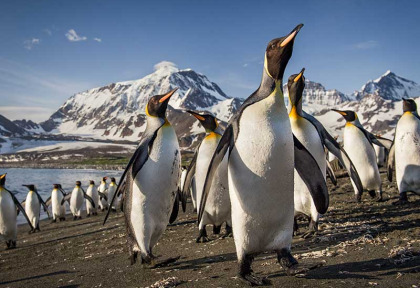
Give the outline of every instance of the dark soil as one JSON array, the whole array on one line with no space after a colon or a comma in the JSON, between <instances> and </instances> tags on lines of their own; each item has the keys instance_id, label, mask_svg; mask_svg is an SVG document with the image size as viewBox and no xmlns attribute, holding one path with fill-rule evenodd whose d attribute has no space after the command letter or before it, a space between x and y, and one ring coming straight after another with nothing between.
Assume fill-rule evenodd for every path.
<instances>
[{"instance_id":1,"label":"dark soil","mask_svg":"<svg viewBox=\"0 0 420 288\"><path fill-rule=\"evenodd\" d=\"M195 223L196 217L190 204L187 213L181 214L174 225L169 225L163 237L155 248L154 253L159 256L158 261L171 257L182 256L179 260L169 266L153 269L137 264L131 266L125 242L125 229L122 213L114 213L106 225L102 226L104 215L72 221L70 215L65 222L51 224L48 220L41 223L41 232L29 235L27 226L19 226L18 241L18 248L13 250L5 250L5 244L0 250L0 287L147 287L158 281L172 277L182 287L240 287L246 285L236 278L237 268L235 249L233 238L221 239L211 234L211 227L207 228L212 241L204 244L194 243L198 230ZM371 199L369 195L364 194L362 203L353 203L353 191L348 178L339 178L339 188L333 188L329 182L331 200L330 209L321 220L320 230L316 236L305 240L298 236L294 238L292 252L302 265L320 264L324 266L309 271L305 276L297 277L287 276L278 263L274 253L261 254L254 262L253 267L256 274L267 277L271 280L274 287L415 287L420 286L420 196L410 196L410 204L401 207L392 205L398 194L394 183L389 183L382 174L384 180L385 202L378 203ZM300 233L304 232L307 226L305 222L300 222Z\"/></svg>"}]
</instances>

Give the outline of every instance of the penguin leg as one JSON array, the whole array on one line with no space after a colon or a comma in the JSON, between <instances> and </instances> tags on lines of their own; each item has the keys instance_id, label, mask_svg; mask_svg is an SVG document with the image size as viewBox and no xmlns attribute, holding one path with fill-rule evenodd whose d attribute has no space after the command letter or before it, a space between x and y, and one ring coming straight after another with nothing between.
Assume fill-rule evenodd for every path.
<instances>
[{"instance_id":1,"label":"penguin leg","mask_svg":"<svg viewBox=\"0 0 420 288\"><path fill-rule=\"evenodd\" d=\"M270 280L266 278L257 277L253 272L251 265L254 258L252 255L245 255L244 258L239 260L239 278L251 286L260 286L272 284Z\"/></svg>"},{"instance_id":2,"label":"penguin leg","mask_svg":"<svg viewBox=\"0 0 420 288\"><path fill-rule=\"evenodd\" d=\"M38 222L36 227L35 230L36 231L42 231L40 229L39 222Z\"/></svg>"},{"instance_id":3,"label":"penguin leg","mask_svg":"<svg viewBox=\"0 0 420 288\"><path fill-rule=\"evenodd\" d=\"M373 200L376 196L376 191L374 190L368 190L368 192L372 199L373 197Z\"/></svg>"},{"instance_id":4,"label":"penguin leg","mask_svg":"<svg viewBox=\"0 0 420 288\"><path fill-rule=\"evenodd\" d=\"M86 217L90 217L92 215L89 213L87 213Z\"/></svg>"},{"instance_id":5,"label":"penguin leg","mask_svg":"<svg viewBox=\"0 0 420 288\"><path fill-rule=\"evenodd\" d=\"M199 230L199 235L196 239L196 243L203 243L208 242L210 241L208 237L207 238L206 225L200 225L201 228Z\"/></svg>"},{"instance_id":6,"label":"penguin leg","mask_svg":"<svg viewBox=\"0 0 420 288\"><path fill-rule=\"evenodd\" d=\"M12 249L16 248L17 244L16 240L12 240L11 243L11 249Z\"/></svg>"},{"instance_id":7,"label":"penguin leg","mask_svg":"<svg viewBox=\"0 0 420 288\"><path fill-rule=\"evenodd\" d=\"M318 230L318 221L316 221L311 218L310 219L309 228L307 232L302 235L301 238L306 239L311 237L316 234L316 233Z\"/></svg>"},{"instance_id":8,"label":"penguin leg","mask_svg":"<svg viewBox=\"0 0 420 288\"><path fill-rule=\"evenodd\" d=\"M52 223L56 223L57 221L57 219L56 218L52 218L54 219L50 222Z\"/></svg>"},{"instance_id":9,"label":"penguin leg","mask_svg":"<svg viewBox=\"0 0 420 288\"><path fill-rule=\"evenodd\" d=\"M377 202L382 202L383 200L383 193L382 188L380 188L377 194L378 194L378 197L376 199Z\"/></svg>"},{"instance_id":10,"label":"penguin leg","mask_svg":"<svg viewBox=\"0 0 420 288\"><path fill-rule=\"evenodd\" d=\"M64 216L59 218L60 222L63 221L67 220L66 219Z\"/></svg>"},{"instance_id":11,"label":"penguin leg","mask_svg":"<svg viewBox=\"0 0 420 288\"><path fill-rule=\"evenodd\" d=\"M403 205L405 205L409 203L408 199L407 192L401 192L399 195L399 200L396 201L391 204L398 206Z\"/></svg>"},{"instance_id":12,"label":"penguin leg","mask_svg":"<svg viewBox=\"0 0 420 288\"><path fill-rule=\"evenodd\" d=\"M10 249L11 247L11 242L13 241L10 240L8 241L6 241L7 249Z\"/></svg>"},{"instance_id":13,"label":"penguin leg","mask_svg":"<svg viewBox=\"0 0 420 288\"><path fill-rule=\"evenodd\" d=\"M222 237L222 239L229 237L233 237L233 232L232 227L230 223L226 222L225 233Z\"/></svg>"},{"instance_id":14,"label":"penguin leg","mask_svg":"<svg viewBox=\"0 0 420 288\"><path fill-rule=\"evenodd\" d=\"M221 228L222 225L216 226L217 225L213 225L213 234L218 235L220 234Z\"/></svg>"},{"instance_id":15,"label":"penguin leg","mask_svg":"<svg viewBox=\"0 0 420 288\"><path fill-rule=\"evenodd\" d=\"M131 252L130 255L130 259L131 265L134 265L135 264L137 259L138 253L137 251L129 251Z\"/></svg>"},{"instance_id":16,"label":"penguin leg","mask_svg":"<svg viewBox=\"0 0 420 288\"><path fill-rule=\"evenodd\" d=\"M282 250L276 251L279 264L280 264L289 276L293 276L297 274L303 274L308 271L308 269L303 267L299 266L298 261L291 255L291 251L287 248L283 248Z\"/></svg>"},{"instance_id":17,"label":"penguin leg","mask_svg":"<svg viewBox=\"0 0 420 288\"><path fill-rule=\"evenodd\" d=\"M297 218L295 215L294 219L293 232L294 237L295 236L297 236L299 227L298 225Z\"/></svg>"}]
</instances>

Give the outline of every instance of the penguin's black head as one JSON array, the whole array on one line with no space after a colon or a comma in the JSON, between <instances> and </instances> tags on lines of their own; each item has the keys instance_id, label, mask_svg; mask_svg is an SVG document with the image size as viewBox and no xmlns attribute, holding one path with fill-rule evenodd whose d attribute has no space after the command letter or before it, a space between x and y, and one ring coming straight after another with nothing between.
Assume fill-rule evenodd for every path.
<instances>
[{"instance_id":1,"label":"penguin's black head","mask_svg":"<svg viewBox=\"0 0 420 288\"><path fill-rule=\"evenodd\" d=\"M106 181L108 178L109 177L104 177L103 176L102 181L106 182Z\"/></svg>"},{"instance_id":2,"label":"penguin's black head","mask_svg":"<svg viewBox=\"0 0 420 288\"><path fill-rule=\"evenodd\" d=\"M6 175L7 173L0 175L0 186L4 186L6 181Z\"/></svg>"},{"instance_id":3,"label":"penguin's black head","mask_svg":"<svg viewBox=\"0 0 420 288\"><path fill-rule=\"evenodd\" d=\"M347 122L352 122L356 120L357 119L357 115L354 111L348 110L340 111L342 110L332 109L332 111L334 111L342 115L346 121Z\"/></svg>"},{"instance_id":4,"label":"penguin's black head","mask_svg":"<svg viewBox=\"0 0 420 288\"><path fill-rule=\"evenodd\" d=\"M412 99L407 98L403 98L403 112L415 112L417 111L417 107L416 102Z\"/></svg>"},{"instance_id":5,"label":"penguin's black head","mask_svg":"<svg viewBox=\"0 0 420 288\"><path fill-rule=\"evenodd\" d=\"M35 185L31 184L23 184L22 186L26 187L31 191L35 191Z\"/></svg>"},{"instance_id":6,"label":"penguin's black head","mask_svg":"<svg viewBox=\"0 0 420 288\"><path fill-rule=\"evenodd\" d=\"M92 180L90 180L90 185L95 185L95 182Z\"/></svg>"},{"instance_id":7,"label":"penguin's black head","mask_svg":"<svg viewBox=\"0 0 420 288\"><path fill-rule=\"evenodd\" d=\"M279 38L274 39L269 42L266 49L266 61L265 66L270 76L276 80L279 80L283 78L284 71L292 55L293 49L294 40L296 36L300 30L303 26L303 24L299 24L286 36Z\"/></svg>"},{"instance_id":8,"label":"penguin's black head","mask_svg":"<svg viewBox=\"0 0 420 288\"><path fill-rule=\"evenodd\" d=\"M194 116L197 120L198 119L201 124L206 130L207 131L211 132L215 131L219 124L218 123L217 118L212 115L208 113L204 113L200 114L196 112L189 110L187 110L187 112Z\"/></svg>"},{"instance_id":9,"label":"penguin's black head","mask_svg":"<svg viewBox=\"0 0 420 288\"><path fill-rule=\"evenodd\" d=\"M59 184L53 184L53 188L56 189L60 189L61 185Z\"/></svg>"},{"instance_id":10,"label":"penguin's black head","mask_svg":"<svg viewBox=\"0 0 420 288\"><path fill-rule=\"evenodd\" d=\"M165 119L165 114L170 97L176 92L178 88L176 88L163 95L156 95L150 98L146 107L146 115L160 118Z\"/></svg>"},{"instance_id":11,"label":"penguin's black head","mask_svg":"<svg viewBox=\"0 0 420 288\"><path fill-rule=\"evenodd\" d=\"M116 181L117 180L113 177L111 177L111 182L115 183Z\"/></svg>"},{"instance_id":12,"label":"penguin's black head","mask_svg":"<svg viewBox=\"0 0 420 288\"><path fill-rule=\"evenodd\" d=\"M76 186L79 187L81 186L81 181L76 181Z\"/></svg>"},{"instance_id":13,"label":"penguin's black head","mask_svg":"<svg viewBox=\"0 0 420 288\"><path fill-rule=\"evenodd\" d=\"M290 103L294 106L297 106L299 102L302 98L303 91L305 86L305 78L303 75L305 68L303 68L299 74L294 74L289 77L287 87L288 85L288 90Z\"/></svg>"}]
</instances>

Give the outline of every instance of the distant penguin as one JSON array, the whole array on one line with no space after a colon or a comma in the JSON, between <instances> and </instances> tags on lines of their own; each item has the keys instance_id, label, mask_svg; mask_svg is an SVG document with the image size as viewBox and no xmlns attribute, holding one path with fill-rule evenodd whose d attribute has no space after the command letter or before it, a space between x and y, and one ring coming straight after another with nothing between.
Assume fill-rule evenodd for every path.
<instances>
[{"instance_id":1,"label":"distant penguin","mask_svg":"<svg viewBox=\"0 0 420 288\"><path fill-rule=\"evenodd\" d=\"M62 188L61 184L53 184L53 189L51 193L51 195L45 202L47 206L52 206L52 218L53 216L52 222L56 223L57 219L60 221L65 221L65 219L66 209L65 204L61 204L62 201L66 195L66 194Z\"/></svg>"},{"instance_id":2,"label":"distant penguin","mask_svg":"<svg viewBox=\"0 0 420 288\"><path fill-rule=\"evenodd\" d=\"M357 170L364 189L367 190L372 198L378 197L377 200L382 202L382 184L377 163L376 155L373 144L389 149L392 143L390 140L376 136L364 129L359 120L357 114L353 111L347 110L343 111L332 109L334 111L342 115L346 121L343 138L344 142L344 148L347 153L354 164ZM356 201L360 202L362 194L357 192L354 182L352 180L352 183L356 193Z\"/></svg>"},{"instance_id":3,"label":"distant penguin","mask_svg":"<svg viewBox=\"0 0 420 288\"><path fill-rule=\"evenodd\" d=\"M97 215L98 199L99 199L97 186L96 188L95 186L95 182L92 180L90 180L90 182L89 186L86 191L86 194L92 198L94 203L94 205L91 204L89 200L86 200L86 207L87 217L90 217L92 214L93 216Z\"/></svg>"},{"instance_id":4,"label":"distant penguin","mask_svg":"<svg viewBox=\"0 0 420 288\"><path fill-rule=\"evenodd\" d=\"M254 258L257 254L267 251L277 252L278 261L290 276L304 271L290 252L293 234L294 206L294 167L305 177L319 213L325 213L328 208L328 193L325 181L316 161L292 133L290 122L284 102L282 79L287 64L292 55L294 39L303 25L301 23L285 37L274 39L267 44L262 80L259 87L242 105L230 120L216 149L209 166L199 209L198 224L205 213L206 202L218 167L228 153L228 177L231 206L233 235L239 264L239 278L251 285L263 285L270 281L254 274L251 265Z\"/></svg>"},{"instance_id":5,"label":"distant penguin","mask_svg":"<svg viewBox=\"0 0 420 288\"><path fill-rule=\"evenodd\" d=\"M94 209L96 207L93 199L88 195L86 193L82 187L81 188L81 183L80 181L76 181L76 185L71 193L62 200L62 204L66 199L67 201L67 197L70 197L70 209L73 215L73 220L76 220L81 219L82 205L83 207L84 198L88 200Z\"/></svg>"},{"instance_id":6,"label":"distant penguin","mask_svg":"<svg viewBox=\"0 0 420 288\"><path fill-rule=\"evenodd\" d=\"M17 234L17 215L16 210L20 211L24 216L32 231L36 229L32 225L30 220L25 211L25 210L12 192L5 188L6 174L2 174L0 177L0 238L4 239L6 243L7 249L11 249L16 248Z\"/></svg>"},{"instance_id":7,"label":"distant penguin","mask_svg":"<svg viewBox=\"0 0 420 288\"><path fill-rule=\"evenodd\" d=\"M174 89L165 94L152 96L145 107L147 125L137 148L120 179L113 201L117 196L125 182L124 202L123 206L127 231L127 241L132 265L135 263L139 254L142 263L150 264L155 257L152 250L163 234L169 222L174 222L177 216L179 207L179 193L180 165L181 161L178 140L174 129L165 116L169 100L176 90ZM109 216L110 209L104 220L104 224Z\"/></svg>"},{"instance_id":8,"label":"distant penguin","mask_svg":"<svg viewBox=\"0 0 420 288\"><path fill-rule=\"evenodd\" d=\"M28 187L29 191L25 201L23 201L21 205L25 207L25 211L30 220L32 225L35 228L31 230L30 229L29 233L33 233L40 230L39 224L41 208L41 204L43 207L45 212L49 213L48 211L48 207L39 194L35 185L31 184L27 185L28 184L25 184L21 186Z\"/></svg>"},{"instance_id":9,"label":"distant penguin","mask_svg":"<svg viewBox=\"0 0 420 288\"><path fill-rule=\"evenodd\" d=\"M101 211L108 210L108 200L107 202L108 194L108 189L106 181L108 177L103 177L100 184L98 189L99 195L99 201L98 199L99 208Z\"/></svg>"},{"instance_id":10,"label":"distant penguin","mask_svg":"<svg viewBox=\"0 0 420 288\"><path fill-rule=\"evenodd\" d=\"M117 186L116 179L113 177L111 177L111 181L108 187L108 196L107 194L108 202L108 207L114 211L117 211L117 207L119 207L119 198L117 197L114 198L114 194L116 193ZM114 199L112 204L112 199Z\"/></svg>"},{"instance_id":11,"label":"distant penguin","mask_svg":"<svg viewBox=\"0 0 420 288\"><path fill-rule=\"evenodd\" d=\"M408 203L407 192L412 192L420 195L420 118L417 109L416 102L412 99L407 99L403 98L403 114L397 124L393 143L389 153L388 162L388 178L391 182L395 162L396 179L400 196L398 201L392 203L395 205L399 205Z\"/></svg>"},{"instance_id":12,"label":"distant penguin","mask_svg":"<svg viewBox=\"0 0 420 288\"><path fill-rule=\"evenodd\" d=\"M232 235L231 220L231 207L228 187L227 170L227 166L228 160L226 155L224 160L220 164L213 178L213 182L209 192L203 216L199 225L199 235L195 242L205 242L209 241L206 230L206 225L212 224L214 234L220 234L221 225L226 222L226 236ZM197 196L197 202L201 203L202 191L204 185L209 164L216 148L221 138L222 131L216 118L210 114L206 113L199 113L192 111L187 111L199 120L205 130L206 135L197 148L196 153L189 168L188 173L195 175ZM183 194L188 194L188 190L184 188ZM187 179L192 177L187 175Z\"/></svg>"},{"instance_id":13,"label":"distant penguin","mask_svg":"<svg viewBox=\"0 0 420 288\"><path fill-rule=\"evenodd\" d=\"M332 182L336 184L336 178L331 168L327 163L326 154L324 146L328 149L340 160L347 164L346 167L349 167L349 174L359 183L358 187L362 191L362 186L358 175L351 161L335 140L325 129L319 121L302 110L302 98L305 85L304 68L300 73L291 75L288 80L288 84L289 102L291 106L289 117L293 134L313 156L322 172L323 179L326 179L327 168ZM310 220L309 230L301 237L306 238L312 236L318 229L318 224L320 215L315 204L313 197L307 184L301 174L295 168L294 175L294 197L295 217L301 214L308 216ZM295 220L295 229L297 229L297 225ZM308 173L313 173L308 170ZM305 176L310 178L310 175Z\"/></svg>"}]
</instances>

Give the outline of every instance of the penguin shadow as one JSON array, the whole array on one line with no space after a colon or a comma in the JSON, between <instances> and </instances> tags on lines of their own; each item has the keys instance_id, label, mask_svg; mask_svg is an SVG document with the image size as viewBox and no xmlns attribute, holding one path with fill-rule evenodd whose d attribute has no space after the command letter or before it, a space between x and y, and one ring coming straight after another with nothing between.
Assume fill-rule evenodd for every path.
<instances>
[{"instance_id":1,"label":"penguin shadow","mask_svg":"<svg viewBox=\"0 0 420 288\"><path fill-rule=\"evenodd\" d=\"M234 261L236 263L237 258L236 257L236 253L224 253L226 254L221 254L212 256L210 257L208 256L200 258L182 261L182 257L181 256L181 261L178 261L171 265L171 269L175 268L179 270L193 270L200 269L204 268L210 264L215 263L221 263L230 261Z\"/></svg>"},{"instance_id":2,"label":"penguin shadow","mask_svg":"<svg viewBox=\"0 0 420 288\"><path fill-rule=\"evenodd\" d=\"M46 277L54 276L57 275L72 274L76 273L66 270L62 270L60 271L49 273L33 276L21 278L14 280L0 282L0 285L5 285L19 282L24 281L40 279ZM63 287L78 287L78 285L72 285L70 286L60 286Z\"/></svg>"}]
</instances>

